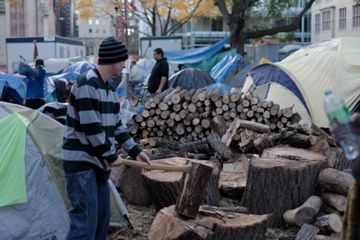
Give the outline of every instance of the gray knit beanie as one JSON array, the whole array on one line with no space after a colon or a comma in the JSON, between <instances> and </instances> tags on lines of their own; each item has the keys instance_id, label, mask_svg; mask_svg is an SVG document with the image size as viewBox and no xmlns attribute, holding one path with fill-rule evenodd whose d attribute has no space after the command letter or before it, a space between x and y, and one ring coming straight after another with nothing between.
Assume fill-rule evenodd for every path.
<instances>
[{"instance_id":1,"label":"gray knit beanie","mask_svg":"<svg viewBox=\"0 0 360 240\"><path fill-rule=\"evenodd\" d=\"M106 37L101 43L99 48L98 63L100 65L113 64L118 62L125 61L128 57L128 53L127 49L123 43L113 37Z\"/></svg>"}]
</instances>

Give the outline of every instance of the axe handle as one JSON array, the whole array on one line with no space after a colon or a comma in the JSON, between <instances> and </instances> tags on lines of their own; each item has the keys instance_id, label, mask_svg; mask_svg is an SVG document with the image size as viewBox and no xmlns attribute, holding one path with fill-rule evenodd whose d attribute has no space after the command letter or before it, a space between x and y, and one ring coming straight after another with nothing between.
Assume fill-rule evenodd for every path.
<instances>
[{"instance_id":1,"label":"axe handle","mask_svg":"<svg viewBox=\"0 0 360 240\"><path fill-rule=\"evenodd\" d=\"M183 172L190 172L192 167L191 165L169 165L155 164L151 163L150 165L146 163L132 160L124 160L121 162L125 165L130 167L145 168L153 170L162 170L166 171Z\"/></svg>"}]
</instances>

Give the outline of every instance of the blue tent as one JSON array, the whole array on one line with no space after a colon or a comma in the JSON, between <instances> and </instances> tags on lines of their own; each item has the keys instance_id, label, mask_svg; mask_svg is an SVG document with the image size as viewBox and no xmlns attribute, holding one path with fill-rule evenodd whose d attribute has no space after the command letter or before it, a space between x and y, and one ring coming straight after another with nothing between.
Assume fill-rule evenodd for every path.
<instances>
[{"instance_id":1,"label":"blue tent","mask_svg":"<svg viewBox=\"0 0 360 240\"><path fill-rule=\"evenodd\" d=\"M239 54L233 57L231 56L233 55L229 54L221 61L215 66L212 68L210 73L211 77L215 79L217 82L222 83L232 74L236 71L239 67L244 68L248 65L247 64L241 55Z\"/></svg>"},{"instance_id":2,"label":"blue tent","mask_svg":"<svg viewBox=\"0 0 360 240\"><path fill-rule=\"evenodd\" d=\"M300 90L296 84L289 75L280 68L274 65L270 64L263 64L254 68L249 74L252 78L254 87L260 87L258 86L268 85L272 83L276 83L279 84L288 89L297 97L306 108L309 111L308 107L304 98Z\"/></svg>"},{"instance_id":3,"label":"blue tent","mask_svg":"<svg viewBox=\"0 0 360 240\"><path fill-rule=\"evenodd\" d=\"M168 62L174 64L178 64L193 63L201 61L205 59L211 58L214 55L221 50L228 41L228 37L225 37L224 39L220 41L209 47L198 48L185 50L175 51L165 51L164 53L165 57L167 57Z\"/></svg>"},{"instance_id":4,"label":"blue tent","mask_svg":"<svg viewBox=\"0 0 360 240\"><path fill-rule=\"evenodd\" d=\"M0 74L0 82L2 82L2 84L0 86L0 94L1 94L6 82L8 85L10 87L16 90L20 97L24 98L25 96L25 86L24 82L26 78L25 76L12 74Z\"/></svg>"}]
</instances>

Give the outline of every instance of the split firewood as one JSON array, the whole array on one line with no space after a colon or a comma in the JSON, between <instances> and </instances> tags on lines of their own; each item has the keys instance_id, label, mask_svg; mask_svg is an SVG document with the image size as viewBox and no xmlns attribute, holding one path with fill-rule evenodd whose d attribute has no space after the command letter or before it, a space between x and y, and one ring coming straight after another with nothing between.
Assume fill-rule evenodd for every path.
<instances>
[{"instance_id":1,"label":"split firewood","mask_svg":"<svg viewBox=\"0 0 360 240\"><path fill-rule=\"evenodd\" d=\"M322 233L326 235L330 235L332 233L339 233L342 231L343 225L341 218L336 214L328 214L330 215L325 215L317 218L314 224L314 226L318 227L320 229L320 233Z\"/></svg>"},{"instance_id":2,"label":"split firewood","mask_svg":"<svg viewBox=\"0 0 360 240\"><path fill-rule=\"evenodd\" d=\"M322 200L317 196L312 196L306 200L302 205L295 209L286 211L283 216L285 222L292 225L296 225L301 226L305 224L306 223L311 223L315 217L318 213L322 206Z\"/></svg>"},{"instance_id":3,"label":"split firewood","mask_svg":"<svg viewBox=\"0 0 360 240\"><path fill-rule=\"evenodd\" d=\"M316 239L316 235L319 231L319 229L318 228L308 224L303 224L301 228L297 235L296 236L295 240L314 240Z\"/></svg>"},{"instance_id":4,"label":"split firewood","mask_svg":"<svg viewBox=\"0 0 360 240\"><path fill-rule=\"evenodd\" d=\"M321 198L328 204L333 207L340 212L344 213L346 209L347 199L345 196L333 193L327 192L321 194Z\"/></svg>"}]
</instances>

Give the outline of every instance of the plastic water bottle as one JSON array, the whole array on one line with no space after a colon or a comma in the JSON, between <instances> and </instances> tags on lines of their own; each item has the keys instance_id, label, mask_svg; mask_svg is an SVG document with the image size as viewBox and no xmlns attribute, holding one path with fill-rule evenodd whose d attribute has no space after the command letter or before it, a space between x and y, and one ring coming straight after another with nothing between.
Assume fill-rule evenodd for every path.
<instances>
[{"instance_id":1,"label":"plastic water bottle","mask_svg":"<svg viewBox=\"0 0 360 240\"><path fill-rule=\"evenodd\" d=\"M331 127L335 133L338 144L339 144L348 160L354 160L360 156L360 148L358 138L352 130L349 123L349 119L350 115L346 106L342 98L336 95L330 90L325 90L324 108L326 113Z\"/></svg>"}]
</instances>

